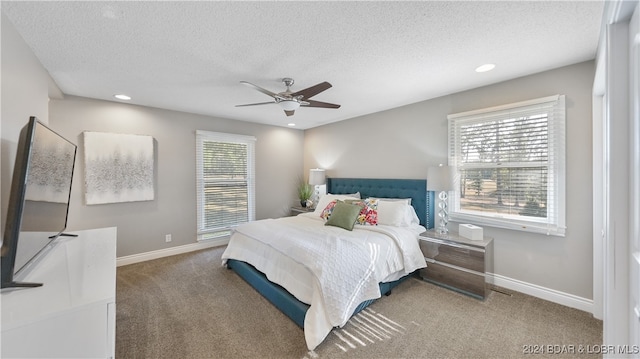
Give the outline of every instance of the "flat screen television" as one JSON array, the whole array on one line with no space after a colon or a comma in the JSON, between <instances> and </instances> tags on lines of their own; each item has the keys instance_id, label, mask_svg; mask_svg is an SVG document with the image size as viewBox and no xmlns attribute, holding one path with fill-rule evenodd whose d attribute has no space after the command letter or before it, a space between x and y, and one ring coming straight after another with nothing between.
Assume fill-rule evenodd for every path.
<instances>
[{"instance_id":1,"label":"flat screen television","mask_svg":"<svg viewBox=\"0 0 640 359\"><path fill-rule=\"evenodd\" d=\"M1 249L1 288L20 287L34 287L42 285L41 283L27 283L16 281L24 270L37 258L43 255L49 244L61 235L66 228L73 175L77 146L58 134L42 123L35 117L31 117L20 132L10 193L5 229Z\"/></svg>"}]
</instances>

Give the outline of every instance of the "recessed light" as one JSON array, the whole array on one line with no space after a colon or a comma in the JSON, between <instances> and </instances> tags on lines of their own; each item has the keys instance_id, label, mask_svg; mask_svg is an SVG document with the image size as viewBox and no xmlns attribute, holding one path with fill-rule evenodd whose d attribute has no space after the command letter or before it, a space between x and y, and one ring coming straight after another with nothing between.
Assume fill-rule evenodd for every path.
<instances>
[{"instance_id":1,"label":"recessed light","mask_svg":"<svg viewBox=\"0 0 640 359\"><path fill-rule=\"evenodd\" d=\"M102 15L104 18L116 20L117 19L120 17L117 10L113 7L111 6L107 6L102 9Z\"/></svg>"},{"instance_id":2,"label":"recessed light","mask_svg":"<svg viewBox=\"0 0 640 359\"><path fill-rule=\"evenodd\" d=\"M124 94L117 94L113 96L116 98L122 100L131 100L131 97Z\"/></svg>"},{"instance_id":3,"label":"recessed light","mask_svg":"<svg viewBox=\"0 0 640 359\"><path fill-rule=\"evenodd\" d=\"M290 127L294 127L295 125L295 123L288 123L289 128Z\"/></svg>"},{"instance_id":4,"label":"recessed light","mask_svg":"<svg viewBox=\"0 0 640 359\"><path fill-rule=\"evenodd\" d=\"M476 68L475 71L480 73L482 72L486 72L494 69L495 68L495 64L485 64Z\"/></svg>"}]
</instances>

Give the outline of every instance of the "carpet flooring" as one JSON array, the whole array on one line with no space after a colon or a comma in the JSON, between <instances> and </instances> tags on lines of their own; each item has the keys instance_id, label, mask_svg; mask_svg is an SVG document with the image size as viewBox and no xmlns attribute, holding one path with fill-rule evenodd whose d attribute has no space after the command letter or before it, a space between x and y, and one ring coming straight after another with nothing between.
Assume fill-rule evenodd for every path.
<instances>
[{"instance_id":1,"label":"carpet flooring","mask_svg":"<svg viewBox=\"0 0 640 359\"><path fill-rule=\"evenodd\" d=\"M596 320L588 313L518 293L512 293L499 288L482 301L412 278L395 288L390 296L381 298L353 318L342 328L334 329L320 346L310 353L306 348L303 331L232 271L221 266L221 256L225 246L208 249L125 266L117 268L116 327L116 358L332 358L574 358L583 357L596 358L601 355L584 353L602 343L602 321Z\"/></svg>"}]
</instances>

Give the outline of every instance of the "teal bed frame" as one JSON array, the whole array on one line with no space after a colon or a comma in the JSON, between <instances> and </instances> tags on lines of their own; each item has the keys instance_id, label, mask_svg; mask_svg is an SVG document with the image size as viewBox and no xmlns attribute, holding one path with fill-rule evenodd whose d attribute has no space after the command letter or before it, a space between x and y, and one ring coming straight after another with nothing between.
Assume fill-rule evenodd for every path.
<instances>
[{"instance_id":1,"label":"teal bed frame","mask_svg":"<svg viewBox=\"0 0 640 359\"><path fill-rule=\"evenodd\" d=\"M360 192L362 198L372 197L385 198L411 198L411 202L420 220L420 224L429 229L434 227L434 194L426 190L426 180L406 179L371 179L349 178L327 178L327 192L334 194L346 194ZM300 327L304 329L304 318L309 306L299 301L284 288L268 280L265 275L246 262L229 259L226 266L235 272L262 295ZM390 295L391 290L412 275L408 275L400 279L392 282L380 283L380 290L383 295ZM358 313L376 300L369 300L360 304L355 310L353 314Z\"/></svg>"}]
</instances>

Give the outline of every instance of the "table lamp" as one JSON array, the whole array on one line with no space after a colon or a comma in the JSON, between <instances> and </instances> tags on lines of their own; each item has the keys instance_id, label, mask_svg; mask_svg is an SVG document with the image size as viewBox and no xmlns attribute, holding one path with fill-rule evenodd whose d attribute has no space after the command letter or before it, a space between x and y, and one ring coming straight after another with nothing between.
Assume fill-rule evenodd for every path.
<instances>
[{"instance_id":1,"label":"table lamp","mask_svg":"<svg viewBox=\"0 0 640 359\"><path fill-rule=\"evenodd\" d=\"M448 230L447 226L448 222L448 191L454 190L455 167L447 166L441 164L437 166L428 167L427 176L427 190L432 191L439 191L438 213L439 221L436 231L440 235L444 236L448 235Z\"/></svg>"},{"instance_id":2,"label":"table lamp","mask_svg":"<svg viewBox=\"0 0 640 359\"><path fill-rule=\"evenodd\" d=\"M325 177L325 170L317 168L315 169L310 169L309 178L309 184L314 185L314 194L312 200L314 204L313 207L317 204L319 199L319 195L318 186L324 185L326 180Z\"/></svg>"}]
</instances>

